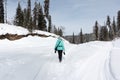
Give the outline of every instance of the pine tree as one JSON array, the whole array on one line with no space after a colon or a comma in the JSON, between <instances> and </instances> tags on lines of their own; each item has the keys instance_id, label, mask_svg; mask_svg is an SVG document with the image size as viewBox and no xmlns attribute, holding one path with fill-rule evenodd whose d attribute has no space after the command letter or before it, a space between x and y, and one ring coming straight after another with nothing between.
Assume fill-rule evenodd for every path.
<instances>
[{"instance_id":1,"label":"pine tree","mask_svg":"<svg viewBox=\"0 0 120 80\"><path fill-rule=\"evenodd\" d=\"M108 35L109 31L108 33L108 30L106 26L104 27L103 28L104 33L103 31L104 36L104 40L107 41L109 40Z\"/></svg>"},{"instance_id":2,"label":"pine tree","mask_svg":"<svg viewBox=\"0 0 120 80\"><path fill-rule=\"evenodd\" d=\"M33 23L34 29L37 29L37 2L35 2L35 5L33 11Z\"/></svg>"},{"instance_id":3,"label":"pine tree","mask_svg":"<svg viewBox=\"0 0 120 80\"><path fill-rule=\"evenodd\" d=\"M20 3L18 3L18 6L16 10L16 14L14 22L15 25L19 26L23 26L24 20L24 18L23 11L22 11Z\"/></svg>"},{"instance_id":4,"label":"pine tree","mask_svg":"<svg viewBox=\"0 0 120 80\"><path fill-rule=\"evenodd\" d=\"M51 16L49 14L49 5L50 1L49 0L45 0L44 3L44 13L48 21L48 32L51 32L51 26L52 28L51 23L52 25Z\"/></svg>"},{"instance_id":5,"label":"pine tree","mask_svg":"<svg viewBox=\"0 0 120 80\"><path fill-rule=\"evenodd\" d=\"M32 17L30 18L30 22L29 25L30 23L29 28L28 30L32 33L33 28L33 24Z\"/></svg>"},{"instance_id":6,"label":"pine tree","mask_svg":"<svg viewBox=\"0 0 120 80\"><path fill-rule=\"evenodd\" d=\"M39 6L38 19L38 29L41 30L46 31L46 22L43 14L42 7L39 2Z\"/></svg>"},{"instance_id":7,"label":"pine tree","mask_svg":"<svg viewBox=\"0 0 120 80\"><path fill-rule=\"evenodd\" d=\"M75 40L74 31L73 34L72 43L76 44L75 43Z\"/></svg>"},{"instance_id":8,"label":"pine tree","mask_svg":"<svg viewBox=\"0 0 120 80\"><path fill-rule=\"evenodd\" d=\"M102 26L100 29L99 40L103 41L104 39L104 31L102 30L104 30Z\"/></svg>"},{"instance_id":9,"label":"pine tree","mask_svg":"<svg viewBox=\"0 0 120 80\"><path fill-rule=\"evenodd\" d=\"M27 19L27 29L29 29L31 16L31 0L28 0L27 13L26 17Z\"/></svg>"},{"instance_id":10,"label":"pine tree","mask_svg":"<svg viewBox=\"0 0 120 80\"><path fill-rule=\"evenodd\" d=\"M25 7L23 13L24 18L23 27L27 28L27 21L28 23L27 16L27 9Z\"/></svg>"},{"instance_id":11,"label":"pine tree","mask_svg":"<svg viewBox=\"0 0 120 80\"><path fill-rule=\"evenodd\" d=\"M63 32L61 28L58 28L57 33L57 35L63 36Z\"/></svg>"},{"instance_id":12,"label":"pine tree","mask_svg":"<svg viewBox=\"0 0 120 80\"><path fill-rule=\"evenodd\" d=\"M0 0L0 23L4 23L4 7L3 0Z\"/></svg>"},{"instance_id":13,"label":"pine tree","mask_svg":"<svg viewBox=\"0 0 120 80\"><path fill-rule=\"evenodd\" d=\"M60 32L60 28L58 26L57 31L57 35L60 35L59 30Z\"/></svg>"},{"instance_id":14,"label":"pine tree","mask_svg":"<svg viewBox=\"0 0 120 80\"><path fill-rule=\"evenodd\" d=\"M117 18L117 28L119 32L120 29L120 11L118 11Z\"/></svg>"},{"instance_id":15,"label":"pine tree","mask_svg":"<svg viewBox=\"0 0 120 80\"><path fill-rule=\"evenodd\" d=\"M113 21L112 25L114 36L116 35L117 29L116 28L115 17L113 17Z\"/></svg>"},{"instance_id":16,"label":"pine tree","mask_svg":"<svg viewBox=\"0 0 120 80\"><path fill-rule=\"evenodd\" d=\"M100 29L99 40L103 41L107 41L108 39L108 31L106 27L107 26L102 26Z\"/></svg>"},{"instance_id":17,"label":"pine tree","mask_svg":"<svg viewBox=\"0 0 120 80\"><path fill-rule=\"evenodd\" d=\"M111 23L110 18L108 15L107 18L107 19L106 23L109 27Z\"/></svg>"},{"instance_id":18,"label":"pine tree","mask_svg":"<svg viewBox=\"0 0 120 80\"><path fill-rule=\"evenodd\" d=\"M83 35L82 30L81 28L80 37L80 43L83 43Z\"/></svg>"},{"instance_id":19,"label":"pine tree","mask_svg":"<svg viewBox=\"0 0 120 80\"><path fill-rule=\"evenodd\" d=\"M95 35L97 41L98 39L98 22L96 20L93 32Z\"/></svg>"},{"instance_id":20,"label":"pine tree","mask_svg":"<svg viewBox=\"0 0 120 80\"><path fill-rule=\"evenodd\" d=\"M49 0L45 0L44 3L44 12L47 18L48 18L49 12Z\"/></svg>"},{"instance_id":21,"label":"pine tree","mask_svg":"<svg viewBox=\"0 0 120 80\"><path fill-rule=\"evenodd\" d=\"M54 34L58 34L58 31L55 25L54 24L54 29L53 30Z\"/></svg>"},{"instance_id":22,"label":"pine tree","mask_svg":"<svg viewBox=\"0 0 120 80\"><path fill-rule=\"evenodd\" d=\"M51 24L52 20L51 22L51 16L49 14L48 20L49 24L48 25L48 32L51 32L51 27L52 29Z\"/></svg>"},{"instance_id":23,"label":"pine tree","mask_svg":"<svg viewBox=\"0 0 120 80\"><path fill-rule=\"evenodd\" d=\"M111 17L107 16L107 22L106 23L109 28L108 33L109 31L109 39L112 40L114 36L113 27L112 29L110 18Z\"/></svg>"},{"instance_id":24,"label":"pine tree","mask_svg":"<svg viewBox=\"0 0 120 80\"><path fill-rule=\"evenodd\" d=\"M22 10L21 12L20 16L21 14L20 21L20 26L23 26L24 22L24 14Z\"/></svg>"}]
</instances>

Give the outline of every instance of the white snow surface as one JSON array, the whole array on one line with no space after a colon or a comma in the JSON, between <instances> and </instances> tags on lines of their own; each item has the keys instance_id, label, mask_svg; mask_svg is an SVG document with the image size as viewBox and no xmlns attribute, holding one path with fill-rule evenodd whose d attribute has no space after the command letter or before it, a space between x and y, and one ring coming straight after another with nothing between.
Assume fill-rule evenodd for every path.
<instances>
[{"instance_id":1,"label":"white snow surface","mask_svg":"<svg viewBox=\"0 0 120 80\"><path fill-rule=\"evenodd\" d=\"M104 42L96 41L82 44L78 45L74 45L64 40L65 48L66 55L63 55L63 59L61 63L59 62L57 53L54 53L54 49L55 43L57 39L52 37L43 38L35 36L34 37L30 36L26 37L19 40L13 41L6 40L8 39L2 40L0 40L0 80L120 80L120 44L120 39L118 39L108 42Z\"/></svg>"},{"instance_id":2,"label":"white snow surface","mask_svg":"<svg viewBox=\"0 0 120 80\"><path fill-rule=\"evenodd\" d=\"M28 34L29 33L28 30L23 28L19 26L10 25L6 24L1 24L0 22L0 35L4 35L8 33L11 34L19 34L17 35Z\"/></svg>"}]
</instances>

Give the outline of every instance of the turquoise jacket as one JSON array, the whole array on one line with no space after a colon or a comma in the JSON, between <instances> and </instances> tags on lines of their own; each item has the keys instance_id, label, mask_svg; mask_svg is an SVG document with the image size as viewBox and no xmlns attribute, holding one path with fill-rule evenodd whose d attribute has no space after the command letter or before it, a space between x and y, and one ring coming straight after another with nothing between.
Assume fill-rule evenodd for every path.
<instances>
[{"instance_id":1,"label":"turquoise jacket","mask_svg":"<svg viewBox=\"0 0 120 80\"><path fill-rule=\"evenodd\" d=\"M57 47L57 50L65 50L63 40L59 38L58 39L56 43L55 48Z\"/></svg>"}]
</instances>

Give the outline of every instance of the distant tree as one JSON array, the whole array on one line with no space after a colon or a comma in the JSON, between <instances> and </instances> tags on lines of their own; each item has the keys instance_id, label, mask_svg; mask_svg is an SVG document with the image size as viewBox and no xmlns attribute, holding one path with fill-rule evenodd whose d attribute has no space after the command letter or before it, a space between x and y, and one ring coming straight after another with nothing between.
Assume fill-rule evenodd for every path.
<instances>
[{"instance_id":1,"label":"distant tree","mask_svg":"<svg viewBox=\"0 0 120 80\"><path fill-rule=\"evenodd\" d=\"M19 26L23 26L24 20L24 15L22 10L21 7L20 3L18 3L18 6L16 10L16 14L14 22L15 25Z\"/></svg>"},{"instance_id":2,"label":"distant tree","mask_svg":"<svg viewBox=\"0 0 120 80\"><path fill-rule=\"evenodd\" d=\"M75 43L75 38L74 33L73 31L72 43L76 44Z\"/></svg>"},{"instance_id":3,"label":"distant tree","mask_svg":"<svg viewBox=\"0 0 120 80\"><path fill-rule=\"evenodd\" d=\"M109 28L108 33L109 31L109 38L111 41L114 37L114 35L113 26L112 28L110 18L111 17L107 16L107 22L106 23Z\"/></svg>"},{"instance_id":4,"label":"distant tree","mask_svg":"<svg viewBox=\"0 0 120 80\"><path fill-rule=\"evenodd\" d=\"M53 25L53 32L54 34L58 34L58 31L55 25Z\"/></svg>"},{"instance_id":5,"label":"distant tree","mask_svg":"<svg viewBox=\"0 0 120 80\"><path fill-rule=\"evenodd\" d=\"M3 0L0 0L0 23L4 23L4 5Z\"/></svg>"},{"instance_id":6,"label":"distant tree","mask_svg":"<svg viewBox=\"0 0 120 80\"><path fill-rule=\"evenodd\" d=\"M119 32L120 30L120 11L118 11L117 18L117 28Z\"/></svg>"},{"instance_id":7,"label":"distant tree","mask_svg":"<svg viewBox=\"0 0 120 80\"><path fill-rule=\"evenodd\" d=\"M60 30L59 33L60 31L60 36L63 36L63 30L61 28Z\"/></svg>"},{"instance_id":8,"label":"distant tree","mask_svg":"<svg viewBox=\"0 0 120 80\"><path fill-rule=\"evenodd\" d=\"M106 26L102 26L100 29L99 39L102 41L107 41L108 39L108 28L107 30Z\"/></svg>"},{"instance_id":9,"label":"distant tree","mask_svg":"<svg viewBox=\"0 0 120 80\"><path fill-rule=\"evenodd\" d=\"M103 31L104 33L103 29L104 30L102 26L100 29L99 40L103 41L104 39L104 34Z\"/></svg>"},{"instance_id":10,"label":"distant tree","mask_svg":"<svg viewBox=\"0 0 120 80\"><path fill-rule=\"evenodd\" d=\"M62 27L57 27L54 25L52 25L53 29L52 27L51 32L62 37L63 35L64 27L60 26Z\"/></svg>"},{"instance_id":11,"label":"distant tree","mask_svg":"<svg viewBox=\"0 0 120 80\"><path fill-rule=\"evenodd\" d=\"M103 31L104 35L104 40L107 41L109 40L109 35L108 37L109 33L108 30L105 25L104 29L104 33Z\"/></svg>"},{"instance_id":12,"label":"distant tree","mask_svg":"<svg viewBox=\"0 0 120 80\"><path fill-rule=\"evenodd\" d=\"M83 35L84 37L84 42L89 42L90 40L89 34L87 33Z\"/></svg>"},{"instance_id":13,"label":"distant tree","mask_svg":"<svg viewBox=\"0 0 120 80\"><path fill-rule=\"evenodd\" d=\"M43 14L42 6L41 6L39 2L39 6L38 19L38 29L41 30L46 31L47 30L46 27L46 22L45 18Z\"/></svg>"},{"instance_id":14,"label":"distant tree","mask_svg":"<svg viewBox=\"0 0 120 80\"><path fill-rule=\"evenodd\" d=\"M64 27L60 26L62 27L58 27L57 31L57 35L63 36L63 33Z\"/></svg>"},{"instance_id":15,"label":"distant tree","mask_svg":"<svg viewBox=\"0 0 120 80\"><path fill-rule=\"evenodd\" d=\"M107 24L110 29L111 29L110 25L111 25L110 17L108 15L107 17L106 26Z\"/></svg>"},{"instance_id":16,"label":"distant tree","mask_svg":"<svg viewBox=\"0 0 120 80\"><path fill-rule=\"evenodd\" d=\"M63 32L62 29L58 29L58 35L63 36Z\"/></svg>"},{"instance_id":17,"label":"distant tree","mask_svg":"<svg viewBox=\"0 0 120 80\"><path fill-rule=\"evenodd\" d=\"M82 30L81 28L80 35L80 43L83 43L83 35Z\"/></svg>"},{"instance_id":18,"label":"distant tree","mask_svg":"<svg viewBox=\"0 0 120 80\"><path fill-rule=\"evenodd\" d=\"M116 26L115 17L113 17L112 30L113 28L114 37L116 34L117 30Z\"/></svg>"},{"instance_id":19,"label":"distant tree","mask_svg":"<svg viewBox=\"0 0 120 80\"><path fill-rule=\"evenodd\" d=\"M98 22L96 20L95 25L93 31L94 35L95 33L96 40L98 40L98 34L99 36L98 30L99 30L98 26Z\"/></svg>"},{"instance_id":20,"label":"distant tree","mask_svg":"<svg viewBox=\"0 0 120 80\"><path fill-rule=\"evenodd\" d=\"M114 39L114 34L113 29L109 31L109 39L112 40Z\"/></svg>"},{"instance_id":21,"label":"distant tree","mask_svg":"<svg viewBox=\"0 0 120 80\"><path fill-rule=\"evenodd\" d=\"M57 27L57 35L60 35L59 31L61 30L59 29L61 28Z\"/></svg>"}]
</instances>

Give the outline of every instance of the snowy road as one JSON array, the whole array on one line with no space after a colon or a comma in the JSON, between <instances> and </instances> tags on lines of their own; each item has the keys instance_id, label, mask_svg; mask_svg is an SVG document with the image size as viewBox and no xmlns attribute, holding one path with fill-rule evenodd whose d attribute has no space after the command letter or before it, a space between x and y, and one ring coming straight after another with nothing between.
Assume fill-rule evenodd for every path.
<instances>
[{"instance_id":1,"label":"snowy road","mask_svg":"<svg viewBox=\"0 0 120 80\"><path fill-rule=\"evenodd\" d=\"M53 39L51 43L47 46L46 45L48 42L37 45L35 43L28 47L26 46L23 47L22 45L14 42L10 42L6 43L6 40L5 43L7 44L9 44L13 46L8 49L9 48L8 45L3 45L3 47L0 47L0 80L120 80L120 76L119 78L120 72L120 64L115 60L120 60L119 57L120 55L118 54L120 50L115 44L113 48L113 46L112 42L94 42L78 45L71 45L67 43L66 46L67 49L68 47L70 48L66 50L66 54L67 55L63 56L63 62L61 63L60 64L57 58L57 54L55 54L53 49L54 39ZM44 42L46 39L44 40L43 38ZM4 42L3 40L2 44ZM27 44L29 43L24 43ZM9 50L5 50L6 49L7 49Z\"/></svg>"}]
</instances>

